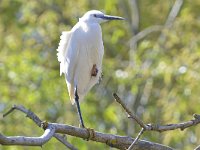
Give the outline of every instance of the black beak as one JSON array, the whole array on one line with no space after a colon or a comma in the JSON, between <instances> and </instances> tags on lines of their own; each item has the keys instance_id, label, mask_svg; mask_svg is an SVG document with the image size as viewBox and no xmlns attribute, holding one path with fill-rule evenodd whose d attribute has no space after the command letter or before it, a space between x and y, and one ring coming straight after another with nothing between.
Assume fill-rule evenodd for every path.
<instances>
[{"instance_id":1,"label":"black beak","mask_svg":"<svg viewBox=\"0 0 200 150\"><path fill-rule=\"evenodd\" d=\"M105 20L126 20L124 18L117 16L103 15L99 16L96 17L101 18Z\"/></svg>"}]
</instances>

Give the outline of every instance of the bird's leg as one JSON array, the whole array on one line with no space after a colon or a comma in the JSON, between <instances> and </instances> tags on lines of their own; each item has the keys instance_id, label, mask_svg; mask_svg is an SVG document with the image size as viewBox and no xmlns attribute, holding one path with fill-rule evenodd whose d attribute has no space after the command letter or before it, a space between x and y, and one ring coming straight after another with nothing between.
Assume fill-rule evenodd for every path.
<instances>
[{"instance_id":1,"label":"bird's leg","mask_svg":"<svg viewBox=\"0 0 200 150\"><path fill-rule=\"evenodd\" d=\"M95 133L94 129L86 128L84 124L81 112L79 102L79 98L77 90L77 86L76 85L75 92L75 103L76 101L77 111L79 116L80 122L81 127L86 129L88 133L88 136L86 140L88 141L93 138L95 137Z\"/></svg>"},{"instance_id":2,"label":"bird's leg","mask_svg":"<svg viewBox=\"0 0 200 150\"><path fill-rule=\"evenodd\" d=\"M91 71L91 76L95 76L96 78L98 71L96 64L94 64Z\"/></svg>"},{"instance_id":3,"label":"bird's leg","mask_svg":"<svg viewBox=\"0 0 200 150\"><path fill-rule=\"evenodd\" d=\"M82 128L85 128L83 121L81 112L79 102L79 97L77 91L77 87L76 85L75 92L75 100L77 108L78 116L79 114L80 123Z\"/></svg>"}]
</instances>

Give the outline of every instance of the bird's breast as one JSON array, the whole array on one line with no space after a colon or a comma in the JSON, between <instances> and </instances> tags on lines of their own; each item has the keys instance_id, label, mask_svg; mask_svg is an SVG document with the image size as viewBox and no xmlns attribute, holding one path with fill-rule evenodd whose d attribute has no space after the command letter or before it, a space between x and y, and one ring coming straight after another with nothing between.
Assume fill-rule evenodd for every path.
<instances>
[{"instance_id":1,"label":"bird's breast","mask_svg":"<svg viewBox=\"0 0 200 150\"><path fill-rule=\"evenodd\" d=\"M89 25L85 23L80 23L79 21L79 24L74 27L72 31L73 35L72 40L75 41L72 46L73 51L77 51L77 56L75 62L75 67L73 68L74 72L74 76L73 81L72 81L74 85L78 85L78 93L80 97L83 97L91 88L93 86L97 83L101 74L102 66L102 62L104 50L103 45L101 29L100 25L95 24L91 24ZM91 72L93 68L94 64L98 70L98 72L96 76L92 76Z\"/></svg>"},{"instance_id":2,"label":"bird's breast","mask_svg":"<svg viewBox=\"0 0 200 150\"><path fill-rule=\"evenodd\" d=\"M102 44L102 33L101 28L99 24L93 24L89 25L83 26L83 30L84 34L83 35L85 38L85 42L86 42L91 45L98 46L101 44Z\"/></svg>"},{"instance_id":3,"label":"bird's breast","mask_svg":"<svg viewBox=\"0 0 200 150\"><path fill-rule=\"evenodd\" d=\"M77 43L82 43L80 49L80 50L84 49L87 54L88 61L92 61L89 63L91 63L95 64L101 68L101 64L103 57L104 50L102 38L102 33L101 28L99 24L83 24L81 29L81 33L82 33L80 38L78 39L81 40Z\"/></svg>"}]
</instances>

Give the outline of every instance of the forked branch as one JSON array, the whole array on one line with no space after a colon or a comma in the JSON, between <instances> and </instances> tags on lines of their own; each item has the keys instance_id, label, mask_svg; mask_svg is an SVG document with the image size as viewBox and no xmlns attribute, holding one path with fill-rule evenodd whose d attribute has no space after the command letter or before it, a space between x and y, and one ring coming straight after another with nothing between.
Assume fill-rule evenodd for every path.
<instances>
[{"instance_id":1,"label":"forked branch","mask_svg":"<svg viewBox=\"0 0 200 150\"><path fill-rule=\"evenodd\" d=\"M14 107L9 110L9 112L4 115L4 117L6 116L15 110L19 110L24 113L31 119L39 126L43 125L45 129L45 133L40 137L27 137L23 136L7 137L1 134L0 135L0 144L3 145L30 145L35 146L42 145L45 143L54 136L55 137L64 144L67 145L66 142L69 144L63 137L57 133L65 134L81 138L86 139L90 136L88 129L75 127L70 125L53 123L42 122L39 118L39 117L29 110L28 110L22 106L12 106ZM126 149L133 143L134 139L130 137L126 136L122 136L104 133L101 133L93 130L93 136L89 138L92 141L100 142L119 149ZM137 145L134 145L134 150L144 150L148 147L149 150L172 150L172 148L159 144L150 142L143 140L138 140L137 138ZM71 145L69 146L73 147L69 149L76 149ZM41 139L41 142L37 141ZM34 142L31 141L34 140Z\"/></svg>"},{"instance_id":2,"label":"forked branch","mask_svg":"<svg viewBox=\"0 0 200 150\"><path fill-rule=\"evenodd\" d=\"M161 125L155 124L144 124L142 120L136 115L129 110L129 109L120 98L116 93L113 93L114 99L115 97L116 102L118 102L126 112L128 114L128 118L130 118L136 121L138 125L142 128L141 130L135 139L129 147L128 150L130 150L134 149L140 137L143 133L143 132L148 131L155 131L160 132L172 130L179 129L183 130L192 126L196 125L200 123L200 115L196 114L193 115L194 119L185 122L174 124ZM196 150L200 147L200 146L195 149Z\"/></svg>"},{"instance_id":3,"label":"forked branch","mask_svg":"<svg viewBox=\"0 0 200 150\"><path fill-rule=\"evenodd\" d=\"M143 130L155 131L160 132L172 130L178 129L185 130L183 129L188 128L192 126L196 125L200 123L200 115L198 114L194 114L193 116L194 118L188 121L180 123L174 124L161 125L155 124L144 124L142 120L136 115L129 110L129 109L124 103L119 96L115 93L113 95L115 99L122 107L127 113L128 114L128 118L132 118L133 119L143 128L145 129Z\"/></svg>"}]
</instances>

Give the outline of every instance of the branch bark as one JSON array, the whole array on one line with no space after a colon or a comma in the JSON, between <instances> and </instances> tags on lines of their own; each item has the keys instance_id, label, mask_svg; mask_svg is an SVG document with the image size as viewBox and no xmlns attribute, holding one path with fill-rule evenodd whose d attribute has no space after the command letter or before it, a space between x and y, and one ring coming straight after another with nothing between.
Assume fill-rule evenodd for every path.
<instances>
[{"instance_id":1,"label":"branch bark","mask_svg":"<svg viewBox=\"0 0 200 150\"><path fill-rule=\"evenodd\" d=\"M42 120L35 114L31 111L25 108L24 106L20 105L13 105L13 107L7 112L2 116L5 117L11 113L15 110L21 111L22 112L26 114L26 117L30 118L38 127L41 127L43 124ZM54 137L68 148L71 150L77 150L77 148L76 148L68 142L66 141L64 137L56 133L54 133L53 137L54 135ZM0 144L4 145L1 143L1 138L3 139L4 138L6 137L4 136L5 137L2 136L4 135L0 134L1 137L0 137Z\"/></svg>"},{"instance_id":2,"label":"branch bark","mask_svg":"<svg viewBox=\"0 0 200 150\"><path fill-rule=\"evenodd\" d=\"M86 129L84 128L80 128L64 124L52 123L41 122L40 118L35 115L34 113L29 110L28 110L22 106L14 106L3 116L5 117L16 109L19 110L24 113L31 119L39 126L42 126L47 129L45 129L45 133L40 137L31 137L19 136L7 137L2 134L0 134L0 144L3 145L25 145L40 146L47 142L52 137L58 137L56 136L60 134L54 134L57 133L65 134L81 138L86 139L90 136L90 132ZM120 149L126 149L133 143L134 139L130 137L126 136L122 136L104 133L98 132L93 130L93 135L94 136L90 137L90 140L107 144L107 145ZM138 142L136 146L135 144L133 150L147 150L145 149L152 150L172 150L172 148L159 144L143 140L138 140Z\"/></svg>"},{"instance_id":3,"label":"branch bark","mask_svg":"<svg viewBox=\"0 0 200 150\"><path fill-rule=\"evenodd\" d=\"M150 34L154 32L161 32L164 28L164 26L160 25L154 25L152 26L151 26L145 29L138 33L129 40L130 44L130 47L133 47L133 44L136 43L144 38Z\"/></svg>"},{"instance_id":4,"label":"branch bark","mask_svg":"<svg viewBox=\"0 0 200 150\"><path fill-rule=\"evenodd\" d=\"M112 147L114 147L120 149L127 149L129 146L134 140L133 138L126 136L122 136L110 134L93 131L94 132L93 134L94 136L90 138L90 140L98 142L104 143ZM49 123L49 125L53 125L56 129L57 134L58 133L67 134L73 136L80 137L78 138L88 139L89 134L87 129L80 128L68 125L62 124L53 123ZM155 143L150 142L143 140L139 140L137 145L134 146L134 150L145 150L148 146L148 150L155 150L162 149L171 150L172 148Z\"/></svg>"},{"instance_id":5,"label":"branch bark","mask_svg":"<svg viewBox=\"0 0 200 150\"><path fill-rule=\"evenodd\" d=\"M53 136L55 132L55 127L53 126L48 126L48 127L45 131L43 135L39 137L31 137L17 136L7 137L3 135L0 132L0 144L5 145L18 145L35 146L41 146L50 140Z\"/></svg>"},{"instance_id":6,"label":"branch bark","mask_svg":"<svg viewBox=\"0 0 200 150\"><path fill-rule=\"evenodd\" d=\"M145 125L142 120L141 120L126 107L126 106L116 93L113 93L113 96L115 99L122 107L127 113L129 118L133 118L140 126L141 127L145 129L146 129L149 127Z\"/></svg>"},{"instance_id":7,"label":"branch bark","mask_svg":"<svg viewBox=\"0 0 200 150\"><path fill-rule=\"evenodd\" d=\"M146 131L155 131L160 132L172 130L179 129L183 130L192 126L194 126L200 123L200 116L199 114L195 114L193 115L194 119L185 122L174 124L161 125L155 124L149 124L145 125L142 120L130 111L129 109L120 98L116 93L113 93L114 99L115 97L116 102L118 102L126 112L128 114L128 118L130 118L136 121L137 124L142 128L141 130L135 139L129 147L128 150L134 149L134 146L135 148L137 142L142 134ZM196 150L200 150L200 146L199 146L194 149Z\"/></svg>"},{"instance_id":8,"label":"branch bark","mask_svg":"<svg viewBox=\"0 0 200 150\"><path fill-rule=\"evenodd\" d=\"M170 11L165 23L164 28L170 29L172 26L176 18L181 10L184 0L176 0L174 3L174 4L171 10ZM166 39L166 37L164 33L162 32L160 35L159 39L157 40L161 43L163 43Z\"/></svg>"},{"instance_id":9,"label":"branch bark","mask_svg":"<svg viewBox=\"0 0 200 150\"><path fill-rule=\"evenodd\" d=\"M200 115L198 114L194 114L193 117L195 118L188 121L180 123L174 124L161 125L157 124L144 124L142 120L130 111L129 109L120 98L115 92L113 95L115 99L122 107L127 113L128 114L128 118L131 118L135 120L138 124L139 125L143 128L144 128L145 132L146 130L149 131L155 131L160 132L172 130L179 129L183 130L192 126L194 126L200 123Z\"/></svg>"},{"instance_id":10,"label":"branch bark","mask_svg":"<svg viewBox=\"0 0 200 150\"><path fill-rule=\"evenodd\" d=\"M141 130L131 145L129 146L128 150L132 150L133 148L137 143L140 137L143 133L145 131L143 127Z\"/></svg>"}]
</instances>

